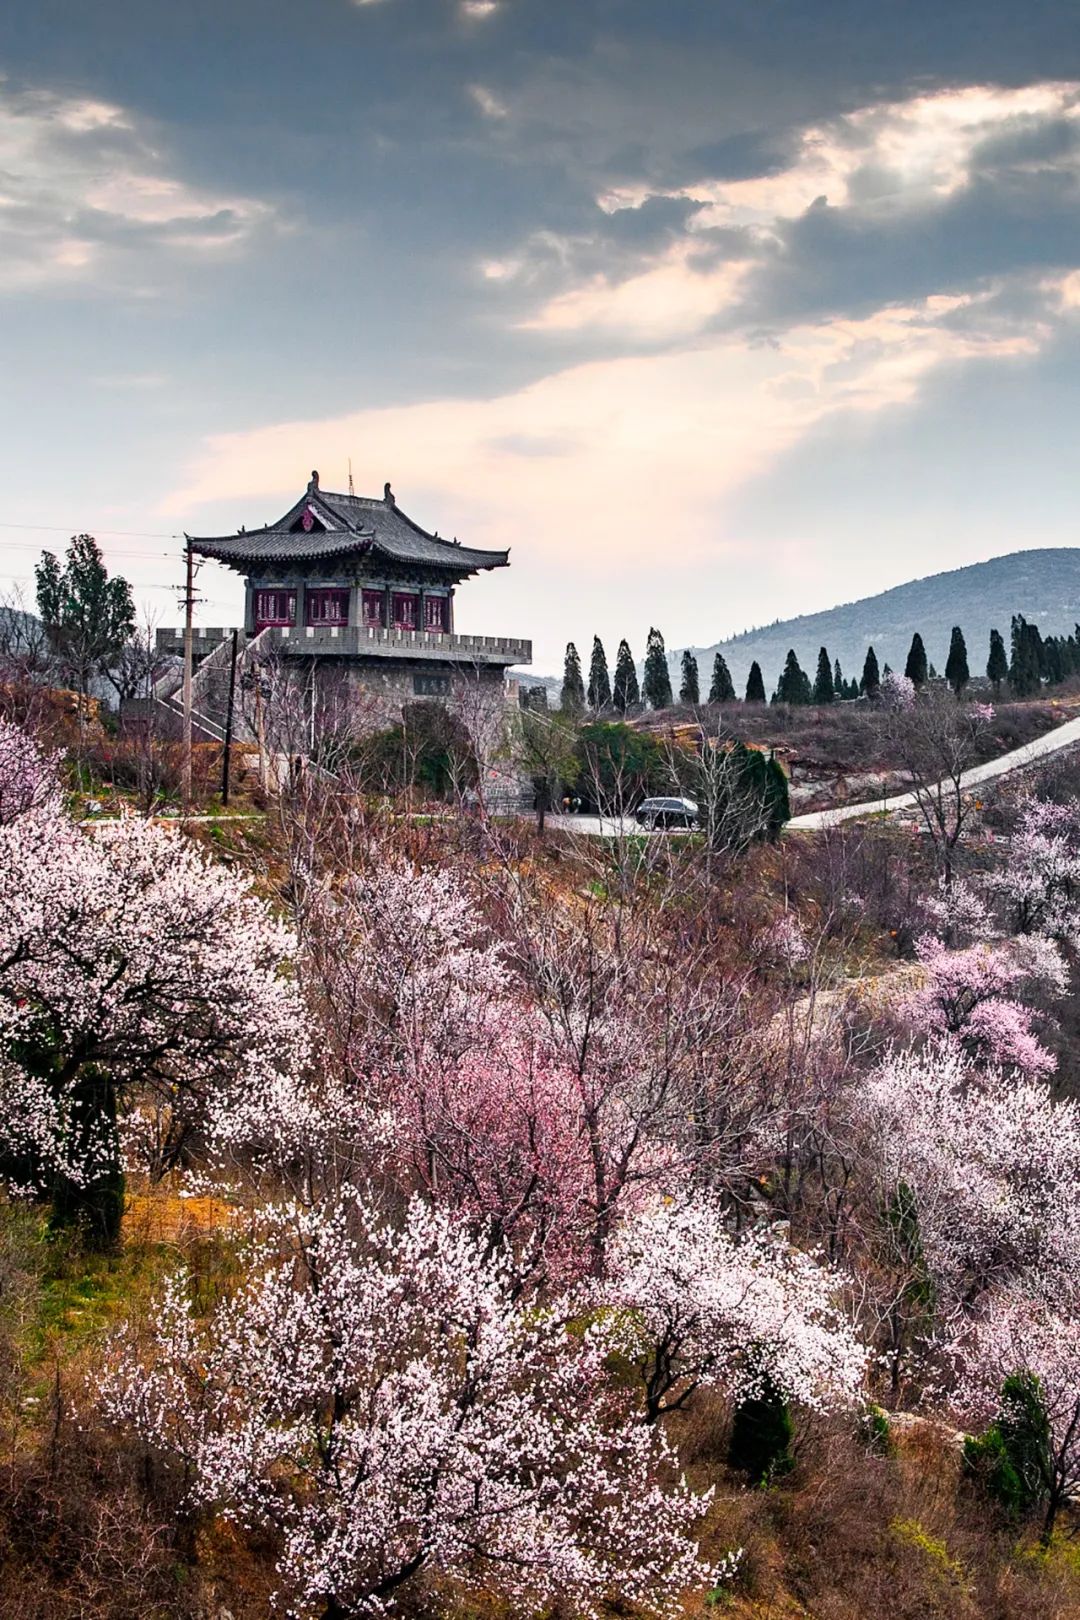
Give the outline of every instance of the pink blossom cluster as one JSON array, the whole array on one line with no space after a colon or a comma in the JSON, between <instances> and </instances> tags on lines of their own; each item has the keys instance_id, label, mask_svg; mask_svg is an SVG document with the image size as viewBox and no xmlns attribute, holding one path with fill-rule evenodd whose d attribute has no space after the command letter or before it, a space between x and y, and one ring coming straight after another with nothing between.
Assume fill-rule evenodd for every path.
<instances>
[{"instance_id":1,"label":"pink blossom cluster","mask_svg":"<svg viewBox=\"0 0 1080 1620\"><path fill-rule=\"evenodd\" d=\"M58 809L60 794L58 771L60 756L56 753L47 753L21 728L0 716L0 827L9 824L28 811L49 807Z\"/></svg>"},{"instance_id":2,"label":"pink blossom cluster","mask_svg":"<svg viewBox=\"0 0 1080 1620\"><path fill-rule=\"evenodd\" d=\"M1018 993L1060 998L1068 987L1068 973L1061 955L1050 940L1032 938L1005 942L985 942L952 952L931 935L917 941L916 952L925 972L925 983L906 998L900 1011L916 1032L943 1036L971 1056L988 1063L1012 1068L1023 1074L1044 1076L1056 1069L1056 1059L1034 1033L1039 1014L1018 998Z\"/></svg>"}]
</instances>

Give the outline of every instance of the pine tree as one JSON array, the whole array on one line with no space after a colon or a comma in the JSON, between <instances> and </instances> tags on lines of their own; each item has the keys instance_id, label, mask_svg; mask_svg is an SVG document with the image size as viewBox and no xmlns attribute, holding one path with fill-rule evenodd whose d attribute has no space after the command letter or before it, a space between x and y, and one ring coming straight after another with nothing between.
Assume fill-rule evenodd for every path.
<instances>
[{"instance_id":1,"label":"pine tree","mask_svg":"<svg viewBox=\"0 0 1080 1620\"><path fill-rule=\"evenodd\" d=\"M1003 638L997 629L991 629L989 640L989 654L986 669L987 678L992 682L995 697L999 696L1002 682L1008 677L1009 669Z\"/></svg>"},{"instance_id":2,"label":"pine tree","mask_svg":"<svg viewBox=\"0 0 1080 1620\"><path fill-rule=\"evenodd\" d=\"M780 677L772 703L785 703L795 705L807 705L813 701L813 692L808 678L801 668L794 650L789 649L784 669Z\"/></svg>"},{"instance_id":3,"label":"pine tree","mask_svg":"<svg viewBox=\"0 0 1080 1620\"><path fill-rule=\"evenodd\" d=\"M637 707L640 701L640 694L635 664L627 640L621 639L617 654L612 697L614 707L621 713Z\"/></svg>"},{"instance_id":4,"label":"pine tree","mask_svg":"<svg viewBox=\"0 0 1080 1620\"><path fill-rule=\"evenodd\" d=\"M664 639L660 631L652 626L648 633L642 683L642 695L646 703L654 710L670 708L673 702L673 697Z\"/></svg>"},{"instance_id":5,"label":"pine tree","mask_svg":"<svg viewBox=\"0 0 1080 1620\"><path fill-rule=\"evenodd\" d=\"M729 669L721 653L717 652L714 657L712 677L708 700L710 704L730 703L737 700Z\"/></svg>"},{"instance_id":6,"label":"pine tree","mask_svg":"<svg viewBox=\"0 0 1080 1620\"><path fill-rule=\"evenodd\" d=\"M750 704L765 704L767 700L762 673L759 663L755 659L750 666L745 694L745 703Z\"/></svg>"},{"instance_id":7,"label":"pine tree","mask_svg":"<svg viewBox=\"0 0 1080 1620\"><path fill-rule=\"evenodd\" d=\"M880 675L878 663L874 648L871 644L866 653L859 691L869 697L874 697L880 685Z\"/></svg>"},{"instance_id":8,"label":"pine tree","mask_svg":"<svg viewBox=\"0 0 1080 1620\"><path fill-rule=\"evenodd\" d=\"M585 693L579 656L575 644L571 642L567 644L564 662L564 673L560 707L567 713L578 713L585 707Z\"/></svg>"},{"instance_id":9,"label":"pine tree","mask_svg":"<svg viewBox=\"0 0 1080 1620\"><path fill-rule=\"evenodd\" d=\"M950 647L945 669L945 678L958 697L970 679L965 640L961 628L955 625L951 632Z\"/></svg>"},{"instance_id":10,"label":"pine tree","mask_svg":"<svg viewBox=\"0 0 1080 1620\"><path fill-rule=\"evenodd\" d=\"M914 632L906 663L904 673L916 688L925 687L928 677L928 668L927 657L923 641L919 632Z\"/></svg>"},{"instance_id":11,"label":"pine tree","mask_svg":"<svg viewBox=\"0 0 1080 1620\"><path fill-rule=\"evenodd\" d=\"M819 652L816 675L813 687L813 703L820 705L829 704L835 701L837 692L833 677L832 669L827 649L823 646Z\"/></svg>"},{"instance_id":12,"label":"pine tree","mask_svg":"<svg viewBox=\"0 0 1080 1620\"><path fill-rule=\"evenodd\" d=\"M612 700L611 686L605 650L599 636L594 636L590 668L587 698L590 709L599 710L609 707Z\"/></svg>"},{"instance_id":13,"label":"pine tree","mask_svg":"<svg viewBox=\"0 0 1080 1620\"><path fill-rule=\"evenodd\" d=\"M688 648L683 652L681 662L681 683L679 696L681 703L697 706L700 702L700 694L699 673L697 659Z\"/></svg>"}]
</instances>

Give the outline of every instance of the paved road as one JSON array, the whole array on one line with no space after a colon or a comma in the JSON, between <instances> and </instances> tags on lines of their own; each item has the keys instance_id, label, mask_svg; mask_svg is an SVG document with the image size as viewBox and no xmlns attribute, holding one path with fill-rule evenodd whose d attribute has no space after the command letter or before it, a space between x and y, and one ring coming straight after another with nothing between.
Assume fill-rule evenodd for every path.
<instances>
[{"instance_id":1,"label":"paved road","mask_svg":"<svg viewBox=\"0 0 1080 1620\"><path fill-rule=\"evenodd\" d=\"M973 787L1027 767L1056 752L1080 743L1080 718L1066 722L1030 743L965 772L961 780L963 788ZM786 824L792 830L821 830L860 816L877 813L886 813L915 806L915 796L910 792L796 816Z\"/></svg>"},{"instance_id":2,"label":"paved road","mask_svg":"<svg viewBox=\"0 0 1080 1620\"><path fill-rule=\"evenodd\" d=\"M962 786L972 787L1022 769L1058 751L1080 743L1080 717L1061 725L1034 741L963 773ZM915 806L915 797L911 792L794 816L786 825L789 830L822 830L861 816L891 812ZM607 837L643 833L633 819L581 814L549 816L547 824L554 829L584 836Z\"/></svg>"}]
</instances>

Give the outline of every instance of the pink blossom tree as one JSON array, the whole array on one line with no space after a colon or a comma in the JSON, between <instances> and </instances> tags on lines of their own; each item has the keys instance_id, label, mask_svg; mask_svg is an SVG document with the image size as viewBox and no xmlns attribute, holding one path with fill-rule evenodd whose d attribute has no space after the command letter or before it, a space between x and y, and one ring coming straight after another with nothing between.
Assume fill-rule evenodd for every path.
<instances>
[{"instance_id":1,"label":"pink blossom tree","mask_svg":"<svg viewBox=\"0 0 1080 1620\"><path fill-rule=\"evenodd\" d=\"M327 1209L272 1219L245 1281L203 1322L183 1276L164 1295L148 1363L134 1343L120 1343L101 1391L107 1412L189 1470L191 1502L245 1524L273 1527L280 1539L281 1603L293 1613L345 1616L381 1614L426 1575L481 1582L523 1611L559 1598L591 1617L615 1594L651 1613L673 1611L683 1589L716 1581L697 1553L693 1530L709 1498L692 1496L678 1476L661 1435L636 1421L603 1372L608 1342L600 1329L569 1333L558 1309L521 1309L504 1268L448 1216L416 1200L397 1230L356 1194Z\"/></svg>"},{"instance_id":2,"label":"pink blossom tree","mask_svg":"<svg viewBox=\"0 0 1080 1620\"><path fill-rule=\"evenodd\" d=\"M901 1011L916 1032L942 1035L979 1060L1014 1069L1023 1074L1046 1076L1056 1068L1056 1059L1034 1033L1039 1014L1017 998L1017 993L1060 997L1068 987L1068 975L1062 957L1050 941L1033 939L998 943L983 943L952 952L930 935L918 940L915 950L926 972L925 984L905 999Z\"/></svg>"},{"instance_id":3,"label":"pink blossom tree","mask_svg":"<svg viewBox=\"0 0 1080 1620\"><path fill-rule=\"evenodd\" d=\"M706 1197L682 1208L658 1202L623 1224L613 1239L609 1274L599 1296L619 1310L627 1347L644 1382L646 1412L649 1422L683 1406L700 1385L717 1386L735 1404L761 1395L768 1385L787 1400L821 1410L848 1405L855 1400L865 1372L867 1353L836 1301L842 1280L773 1231L755 1230L737 1239L730 1235L719 1207Z\"/></svg>"},{"instance_id":4,"label":"pink blossom tree","mask_svg":"<svg viewBox=\"0 0 1080 1620\"><path fill-rule=\"evenodd\" d=\"M29 810L59 807L58 754L45 752L27 732L0 715L0 826L6 826Z\"/></svg>"},{"instance_id":5,"label":"pink blossom tree","mask_svg":"<svg viewBox=\"0 0 1080 1620\"><path fill-rule=\"evenodd\" d=\"M51 1186L56 1217L84 1219L101 1242L115 1238L122 1199L121 1152L125 1123L152 1115L156 1126L132 1137L154 1145L153 1171L173 1163L221 1091L258 1091L268 1075L297 1071L306 1049L306 1019L294 984L280 971L292 952L291 939L239 877L205 859L194 844L172 832L133 818L86 834L54 807L26 813L0 831L0 1044L13 1064L49 1089L63 1141L56 1146L55 1163L86 1163L107 1136L113 1142L110 1169L89 1186L41 1168L41 1189ZM10 1143L21 1172L28 1168Z\"/></svg>"}]
</instances>

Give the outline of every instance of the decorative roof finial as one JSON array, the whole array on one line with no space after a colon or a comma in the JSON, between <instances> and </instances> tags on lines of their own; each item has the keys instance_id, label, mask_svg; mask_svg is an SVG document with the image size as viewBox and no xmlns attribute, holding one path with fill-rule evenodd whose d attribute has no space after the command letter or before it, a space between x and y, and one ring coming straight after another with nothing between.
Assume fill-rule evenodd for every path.
<instances>
[{"instance_id":1,"label":"decorative roof finial","mask_svg":"<svg viewBox=\"0 0 1080 1620\"><path fill-rule=\"evenodd\" d=\"M384 483L384 499L386 503L391 506L395 506L396 502L389 482Z\"/></svg>"},{"instance_id":2,"label":"decorative roof finial","mask_svg":"<svg viewBox=\"0 0 1080 1620\"><path fill-rule=\"evenodd\" d=\"M318 491L319 487L319 474L317 470L312 470L311 477L308 486L308 493L314 493Z\"/></svg>"}]
</instances>

